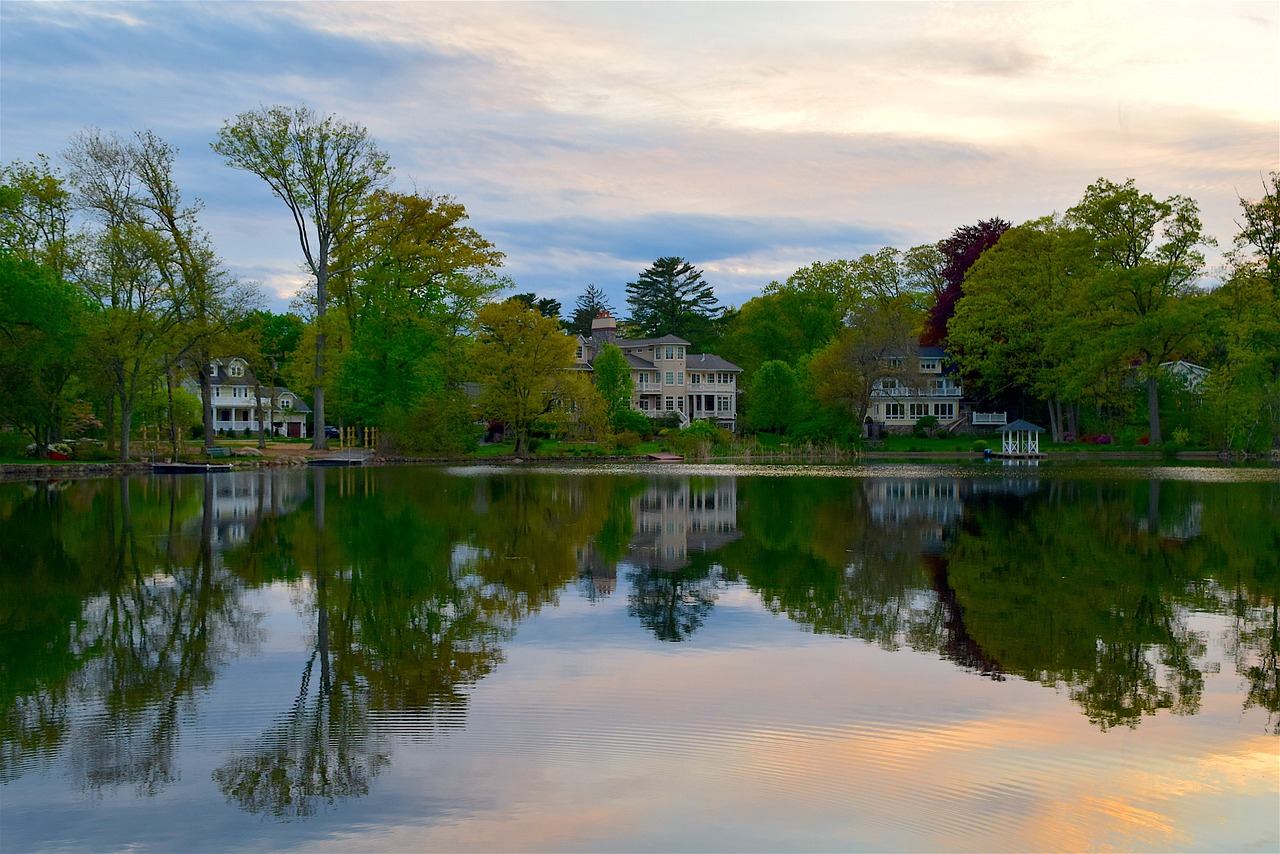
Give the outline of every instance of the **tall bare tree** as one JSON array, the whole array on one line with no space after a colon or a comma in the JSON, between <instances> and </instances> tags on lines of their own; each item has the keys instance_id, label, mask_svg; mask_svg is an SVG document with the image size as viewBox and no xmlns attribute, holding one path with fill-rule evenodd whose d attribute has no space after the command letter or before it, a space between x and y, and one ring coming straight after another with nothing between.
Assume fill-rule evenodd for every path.
<instances>
[{"instance_id":1,"label":"tall bare tree","mask_svg":"<svg viewBox=\"0 0 1280 854\"><path fill-rule=\"evenodd\" d=\"M265 180L273 193L285 203L292 215L306 265L315 280L316 337L313 406L315 424L313 449L326 449L324 390L326 336L324 322L328 310L330 277L343 271L330 267L335 252L363 231L362 203L369 194L387 185L391 171L388 160L363 127L329 115L321 115L307 106L275 106L241 114L223 126L211 147L232 166L252 173Z\"/></svg>"}]
</instances>

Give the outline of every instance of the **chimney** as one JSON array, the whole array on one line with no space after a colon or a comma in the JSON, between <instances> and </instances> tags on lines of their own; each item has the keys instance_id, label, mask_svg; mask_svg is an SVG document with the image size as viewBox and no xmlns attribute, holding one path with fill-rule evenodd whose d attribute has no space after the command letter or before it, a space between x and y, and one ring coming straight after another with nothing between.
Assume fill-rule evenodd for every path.
<instances>
[{"instance_id":1,"label":"chimney","mask_svg":"<svg viewBox=\"0 0 1280 854\"><path fill-rule=\"evenodd\" d=\"M591 330L591 337L593 354L598 353L604 343L613 343L616 339L616 320L610 316L607 310L601 310L592 321Z\"/></svg>"}]
</instances>

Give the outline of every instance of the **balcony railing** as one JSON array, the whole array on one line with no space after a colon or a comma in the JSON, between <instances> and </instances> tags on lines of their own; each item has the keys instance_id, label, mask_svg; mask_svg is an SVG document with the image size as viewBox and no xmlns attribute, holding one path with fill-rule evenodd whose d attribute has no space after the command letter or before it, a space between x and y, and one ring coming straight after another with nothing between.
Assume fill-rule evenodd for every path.
<instances>
[{"instance_id":1,"label":"balcony railing","mask_svg":"<svg viewBox=\"0 0 1280 854\"><path fill-rule=\"evenodd\" d=\"M986 413L974 412L972 414L971 423L975 425L990 425L1001 426L1007 424L1007 414L1003 412L995 413Z\"/></svg>"},{"instance_id":2,"label":"balcony railing","mask_svg":"<svg viewBox=\"0 0 1280 854\"><path fill-rule=\"evenodd\" d=\"M892 389L873 389L871 394L872 398L891 398L896 399L919 398L959 398L963 396L963 389L959 387L951 387L928 389L915 389L901 387Z\"/></svg>"}]
</instances>

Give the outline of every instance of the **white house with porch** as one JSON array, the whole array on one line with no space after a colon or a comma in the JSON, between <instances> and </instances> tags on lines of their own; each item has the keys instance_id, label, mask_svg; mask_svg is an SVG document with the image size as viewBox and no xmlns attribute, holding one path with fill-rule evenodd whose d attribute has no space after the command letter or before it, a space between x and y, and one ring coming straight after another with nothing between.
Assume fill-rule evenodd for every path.
<instances>
[{"instance_id":1,"label":"white house with porch","mask_svg":"<svg viewBox=\"0 0 1280 854\"><path fill-rule=\"evenodd\" d=\"M306 438L310 436L309 423L311 410L304 400L286 387L262 385L243 358L212 359L208 367L215 431L223 435L248 433L255 436L259 430L259 416L269 435L294 438ZM197 397L201 397L201 386L193 377L186 377L183 386Z\"/></svg>"}]
</instances>

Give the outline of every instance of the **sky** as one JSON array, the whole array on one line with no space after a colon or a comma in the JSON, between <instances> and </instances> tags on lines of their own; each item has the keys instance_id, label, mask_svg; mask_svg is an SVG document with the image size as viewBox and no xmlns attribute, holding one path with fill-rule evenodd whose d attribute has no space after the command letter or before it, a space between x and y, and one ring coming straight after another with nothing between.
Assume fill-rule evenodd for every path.
<instances>
[{"instance_id":1,"label":"sky","mask_svg":"<svg viewBox=\"0 0 1280 854\"><path fill-rule=\"evenodd\" d=\"M809 263L934 242L961 226L996 216L1018 223L1068 209L1101 176L1161 196L1186 195L1199 203L1215 267L1235 233L1240 197L1258 197L1264 174L1280 169L1280 3L1262 2L437 3L433 2L4 2L0 2L0 161L60 155L74 133L91 126L124 135L147 127L180 149L176 174L186 196L204 201L202 221L230 270L261 285L270 309L282 312L306 278L289 213L259 178L231 169L208 146L222 126L240 113L277 104L304 104L364 126L391 158L397 190L452 196L465 205L474 228L503 252L516 289L560 299L568 311L589 283L604 289L619 316L626 316L625 287L659 256L681 256L700 268L724 305L739 305Z\"/></svg>"}]
</instances>

